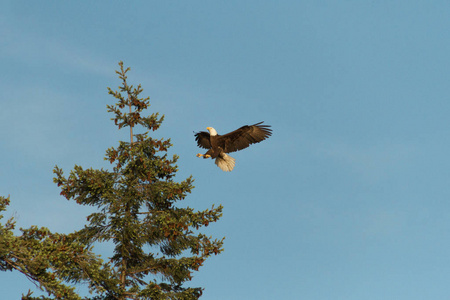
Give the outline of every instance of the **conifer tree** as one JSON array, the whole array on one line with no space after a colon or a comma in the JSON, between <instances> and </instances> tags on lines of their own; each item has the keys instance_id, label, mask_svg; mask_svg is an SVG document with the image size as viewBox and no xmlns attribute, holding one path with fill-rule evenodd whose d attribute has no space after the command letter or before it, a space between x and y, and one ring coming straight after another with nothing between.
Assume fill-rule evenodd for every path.
<instances>
[{"instance_id":1,"label":"conifer tree","mask_svg":"<svg viewBox=\"0 0 450 300\"><path fill-rule=\"evenodd\" d=\"M61 169L56 166L54 170L55 176L54 180L61 189L61 195L81 205L95 206L98 210L87 217L88 223L83 229L74 233L74 240L85 245L93 245L97 242L111 242L114 246L114 255L102 265L97 265L90 271L88 282L95 299L198 299L202 293L202 288L191 288L184 285L200 267L208 256L222 252L223 239L214 239L199 232L200 228L218 220L222 214L222 205L198 212L189 207L185 208L177 207L176 202L184 200L193 188L192 176L180 182L175 182L174 177L178 169L176 164L178 156L168 157L167 150L172 146L169 139L154 139L148 133L160 127L164 119L156 113L144 117L143 111L149 107L149 98L139 98L143 90L140 84L135 88L127 82L127 70L120 61L120 70L116 71L122 83L117 92L108 88L109 93L116 98L117 104L106 106L114 115L112 119L119 129L129 126L130 134L130 142L120 142L118 146L107 150L105 159L112 163L112 170L85 168L76 165L66 179ZM146 132L137 134L134 132L137 126L143 127Z\"/></svg>"}]
</instances>

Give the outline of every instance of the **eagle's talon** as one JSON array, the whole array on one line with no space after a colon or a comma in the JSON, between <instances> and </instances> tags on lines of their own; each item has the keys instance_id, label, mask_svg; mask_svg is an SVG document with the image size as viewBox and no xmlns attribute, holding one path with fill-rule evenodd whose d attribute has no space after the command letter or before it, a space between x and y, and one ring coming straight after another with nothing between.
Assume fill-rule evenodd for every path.
<instances>
[{"instance_id":1,"label":"eagle's talon","mask_svg":"<svg viewBox=\"0 0 450 300\"><path fill-rule=\"evenodd\" d=\"M202 157L204 155L199 153L195 156L200 157Z\"/></svg>"}]
</instances>

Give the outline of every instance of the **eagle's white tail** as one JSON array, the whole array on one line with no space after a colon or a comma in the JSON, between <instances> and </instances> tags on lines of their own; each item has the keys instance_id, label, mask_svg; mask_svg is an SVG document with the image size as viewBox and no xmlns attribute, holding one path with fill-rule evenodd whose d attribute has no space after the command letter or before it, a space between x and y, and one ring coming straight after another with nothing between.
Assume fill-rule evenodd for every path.
<instances>
[{"instance_id":1,"label":"eagle's white tail","mask_svg":"<svg viewBox=\"0 0 450 300\"><path fill-rule=\"evenodd\" d=\"M226 172L232 171L235 166L235 159L232 157L224 153L222 155L222 158L220 154L217 158L216 157L215 163L219 168Z\"/></svg>"}]
</instances>

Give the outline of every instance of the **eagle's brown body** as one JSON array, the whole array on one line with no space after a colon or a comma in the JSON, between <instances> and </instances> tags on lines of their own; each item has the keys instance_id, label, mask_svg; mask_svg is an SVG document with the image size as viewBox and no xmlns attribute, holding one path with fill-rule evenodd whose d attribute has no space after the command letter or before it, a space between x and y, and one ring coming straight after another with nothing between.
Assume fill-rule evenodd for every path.
<instances>
[{"instance_id":1,"label":"eagle's brown body","mask_svg":"<svg viewBox=\"0 0 450 300\"><path fill-rule=\"evenodd\" d=\"M272 133L269 125L260 125L264 122L260 122L253 125L247 125L225 135L218 135L215 129L211 127L207 127L209 132L202 131L195 134L196 141L199 147L204 148L209 150L204 154L198 154L197 157L212 158L216 159L215 163L224 171L231 171L234 167L235 163L235 159L226 154L247 148L250 144L258 143L268 138Z\"/></svg>"}]
</instances>

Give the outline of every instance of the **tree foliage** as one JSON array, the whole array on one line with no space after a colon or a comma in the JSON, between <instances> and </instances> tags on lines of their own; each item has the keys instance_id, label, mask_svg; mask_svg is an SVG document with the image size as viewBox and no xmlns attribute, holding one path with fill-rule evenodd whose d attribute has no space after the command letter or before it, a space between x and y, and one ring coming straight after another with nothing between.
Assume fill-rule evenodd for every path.
<instances>
[{"instance_id":1,"label":"tree foliage","mask_svg":"<svg viewBox=\"0 0 450 300\"><path fill-rule=\"evenodd\" d=\"M42 296L38 298L31 297L31 292L21 298L26 300L39 299L82 299L71 285L83 282L90 282L93 277L99 277L108 275L102 265L102 260L91 251L92 249L76 240L75 235L52 233L46 228L34 226L28 229L20 229L22 234L18 236L14 235L15 223L11 217L4 225L0 223L0 271L18 271L24 275L41 289L55 298L47 298ZM4 211L10 202L10 198L0 197L0 211ZM0 215L0 219L4 216Z\"/></svg>"},{"instance_id":2,"label":"tree foliage","mask_svg":"<svg viewBox=\"0 0 450 300\"><path fill-rule=\"evenodd\" d=\"M115 114L112 119L119 128L130 127L130 142L119 142L118 146L107 149L105 159L111 163L112 170L85 168L76 165L67 177L59 167L54 168L54 181L61 189L61 195L81 205L95 206L96 211L87 217L87 223L84 228L69 235L52 234L45 229L31 228L23 232L22 238L11 234L12 222L0 228L7 238L0 245L1 270L17 269L23 273L56 299L80 299L73 289L65 284L84 282L88 284L93 297L87 299L199 299L203 289L184 286L208 257L222 251L223 239L218 240L200 233L199 229L219 219L222 214L222 205L198 212L189 207L183 208L176 206L177 201L184 200L193 188L192 176L180 182L173 181L178 169L176 164L178 156L169 157L167 151L172 146L169 139L153 139L148 132L157 130L165 118L155 113L145 117L143 111L150 106L149 99L139 97L143 90L141 85L134 87L127 82L127 70L120 61L120 70L116 71L122 83L117 92L108 88L109 93L116 98L117 103L107 106L109 112ZM23 267L5 264L11 244L16 239L30 243L26 249L40 248L39 254L24 253ZM113 245L113 255L104 262L92 252L92 246L103 241ZM137 125L143 127L145 132L136 135L133 131ZM31 258L42 257L42 262ZM57 294L60 289L65 295Z\"/></svg>"}]
</instances>

